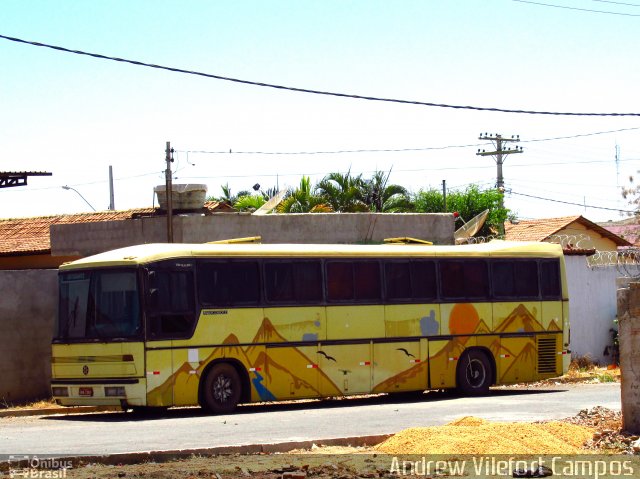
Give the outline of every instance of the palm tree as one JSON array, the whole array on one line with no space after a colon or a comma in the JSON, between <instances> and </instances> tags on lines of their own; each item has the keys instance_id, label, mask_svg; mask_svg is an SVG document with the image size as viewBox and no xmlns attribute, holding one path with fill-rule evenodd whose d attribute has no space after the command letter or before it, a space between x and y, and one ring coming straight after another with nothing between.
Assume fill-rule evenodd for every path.
<instances>
[{"instance_id":1,"label":"palm tree","mask_svg":"<svg viewBox=\"0 0 640 479\"><path fill-rule=\"evenodd\" d=\"M351 177L350 170L346 174L336 173L331 173L326 176L316 185L315 190L323 200L327 202L335 212L364 212L369 210L366 203L363 200L363 190L364 182L361 175Z\"/></svg>"},{"instance_id":2,"label":"palm tree","mask_svg":"<svg viewBox=\"0 0 640 479\"><path fill-rule=\"evenodd\" d=\"M412 207L407 189L399 185L393 184L389 185L388 181L391 173L391 169L386 175L383 171L376 171L370 179L364 181L363 188L363 200L369 207L371 211L380 212L402 212L411 211Z\"/></svg>"},{"instance_id":3,"label":"palm tree","mask_svg":"<svg viewBox=\"0 0 640 479\"><path fill-rule=\"evenodd\" d=\"M303 176L301 180L298 188L290 190L287 195L277 207L278 213L302 213L329 212L333 211L329 205L325 203L321 197L313 194L309 177Z\"/></svg>"},{"instance_id":4,"label":"palm tree","mask_svg":"<svg viewBox=\"0 0 640 479\"><path fill-rule=\"evenodd\" d=\"M252 195L246 194L247 195L238 196L235 201L233 205L237 210L242 211L254 211L261 207L266 201L263 195L259 194Z\"/></svg>"},{"instance_id":5,"label":"palm tree","mask_svg":"<svg viewBox=\"0 0 640 479\"><path fill-rule=\"evenodd\" d=\"M231 194L231 189L228 184L221 185L222 195L217 197L213 195L206 198L207 201L215 201L228 204L229 206L233 206L237 202L240 197L247 196L251 196L250 192L245 190L241 191L236 195Z\"/></svg>"}]
</instances>

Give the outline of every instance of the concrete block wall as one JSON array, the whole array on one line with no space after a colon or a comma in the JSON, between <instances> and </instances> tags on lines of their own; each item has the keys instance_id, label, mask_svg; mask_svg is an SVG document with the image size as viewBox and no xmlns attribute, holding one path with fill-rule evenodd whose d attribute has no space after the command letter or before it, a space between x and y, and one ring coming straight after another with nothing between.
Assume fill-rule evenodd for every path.
<instances>
[{"instance_id":1,"label":"concrete block wall","mask_svg":"<svg viewBox=\"0 0 640 479\"><path fill-rule=\"evenodd\" d=\"M640 283L634 282L626 288L619 290L618 296L619 337L621 377L621 395L623 430L636 435L640 434L640 312Z\"/></svg>"},{"instance_id":2,"label":"concrete block wall","mask_svg":"<svg viewBox=\"0 0 640 479\"><path fill-rule=\"evenodd\" d=\"M274 214L261 216L241 213L221 213L210 216L194 215L176 215L173 220L174 242L196 243L250 236L261 236L263 243L378 243L389 237L412 237L429 240L436 244L453 244L454 220L452 214L391 214L369 213L309 214ZM92 223L53 225L51 229L51 241L52 255L77 255L86 256L121 247L145 243L166 242L166 217L151 217L131 220Z\"/></svg>"},{"instance_id":3,"label":"concrete block wall","mask_svg":"<svg viewBox=\"0 0 640 479\"><path fill-rule=\"evenodd\" d=\"M51 362L51 342L57 308L57 270L22 270L18 271L0 271L0 290L2 294L0 302L0 402L13 403L50 396Z\"/></svg>"}]
</instances>

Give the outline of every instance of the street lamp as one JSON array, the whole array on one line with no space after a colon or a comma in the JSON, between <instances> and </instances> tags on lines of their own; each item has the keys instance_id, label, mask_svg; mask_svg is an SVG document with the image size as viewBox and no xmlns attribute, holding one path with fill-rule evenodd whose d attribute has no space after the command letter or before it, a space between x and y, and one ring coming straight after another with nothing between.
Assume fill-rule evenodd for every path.
<instances>
[{"instance_id":1,"label":"street lamp","mask_svg":"<svg viewBox=\"0 0 640 479\"><path fill-rule=\"evenodd\" d=\"M94 212L96 211L94 207L88 202L80 192L73 188L69 186L66 185L61 187L66 190L71 190L73 191L81 197Z\"/></svg>"}]
</instances>

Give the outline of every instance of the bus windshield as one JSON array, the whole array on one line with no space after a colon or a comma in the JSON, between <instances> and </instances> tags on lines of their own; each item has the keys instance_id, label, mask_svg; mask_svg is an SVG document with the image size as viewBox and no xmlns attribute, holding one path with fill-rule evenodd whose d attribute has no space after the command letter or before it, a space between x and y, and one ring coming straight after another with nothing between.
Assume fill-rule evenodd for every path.
<instances>
[{"instance_id":1,"label":"bus windshield","mask_svg":"<svg viewBox=\"0 0 640 479\"><path fill-rule=\"evenodd\" d=\"M141 314L136 271L130 269L126 270L102 270L62 273L59 278L59 310L57 327L55 337L59 340L81 340L124 339L140 337L142 332Z\"/></svg>"}]
</instances>

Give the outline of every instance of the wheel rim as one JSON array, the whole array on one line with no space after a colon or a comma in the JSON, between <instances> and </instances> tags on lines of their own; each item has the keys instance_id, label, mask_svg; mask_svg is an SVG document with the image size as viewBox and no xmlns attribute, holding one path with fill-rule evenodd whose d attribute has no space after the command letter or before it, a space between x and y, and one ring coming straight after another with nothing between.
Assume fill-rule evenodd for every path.
<instances>
[{"instance_id":1,"label":"wheel rim","mask_svg":"<svg viewBox=\"0 0 640 479\"><path fill-rule=\"evenodd\" d=\"M232 397L233 393L232 384L231 379L221 374L215 378L213 385L213 396L215 400L220 403L224 403L228 401Z\"/></svg>"},{"instance_id":2,"label":"wheel rim","mask_svg":"<svg viewBox=\"0 0 640 479\"><path fill-rule=\"evenodd\" d=\"M466 375L467 383L473 388L479 388L483 386L485 382L486 378L486 371L484 365L481 360L475 359L471 359L466 369Z\"/></svg>"}]
</instances>

